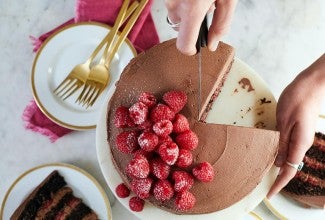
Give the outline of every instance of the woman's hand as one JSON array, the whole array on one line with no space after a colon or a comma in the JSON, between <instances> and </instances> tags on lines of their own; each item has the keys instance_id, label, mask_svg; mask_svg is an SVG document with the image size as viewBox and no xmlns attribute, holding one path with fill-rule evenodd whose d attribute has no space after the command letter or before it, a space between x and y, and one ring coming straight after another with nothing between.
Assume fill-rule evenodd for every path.
<instances>
[{"instance_id":1,"label":"woman's hand","mask_svg":"<svg viewBox=\"0 0 325 220\"><path fill-rule=\"evenodd\" d=\"M230 25L237 1L238 0L165 0L165 3L168 10L168 17L172 23L180 23L180 27L176 29L179 31L176 44L178 49L183 53L187 55L194 55L196 52L196 47L195 47L199 32L200 27L202 22L204 18L207 13L214 10L214 12L211 26L210 27L208 35L208 47L211 51L215 51L217 47L218 43L222 36L226 34L230 28Z\"/></svg>"},{"instance_id":2,"label":"woman's hand","mask_svg":"<svg viewBox=\"0 0 325 220\"><path fill-rule=\"evenodd\" d=\"M269 192L267 196L269 198L280 191L296 174L297 170L286 163L299 164L303 159L306 152L311 146L314 139L316 120L319 114L321 102L325 97L325 54L309 67L297 76L295 80L284 90L279 99L276 115L277 121L277 127L280 132L280 143L278 155L275 162L276 166L281 167L279 175Z\"/></svg>"}]
</instances>

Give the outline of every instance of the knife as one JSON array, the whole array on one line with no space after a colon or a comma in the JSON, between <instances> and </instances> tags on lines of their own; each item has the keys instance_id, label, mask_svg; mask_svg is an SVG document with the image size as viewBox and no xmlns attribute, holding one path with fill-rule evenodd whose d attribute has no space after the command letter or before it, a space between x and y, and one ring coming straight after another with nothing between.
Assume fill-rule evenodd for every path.
<instances>
[{"instance_id":1,"label":"knife","mask_svg":"<svg viewBox=\"0 0 325 220\"><path fill-rule=\"evenodd\" d=\"M202 96L202 61L201 48L207 46L208 27L207 24L207 16L205 16L200 28L199 33L198 39L197 40L196 45L198 60L198 102L198 120L200 120L200 115Z\"/></svg>"}]
</instances>

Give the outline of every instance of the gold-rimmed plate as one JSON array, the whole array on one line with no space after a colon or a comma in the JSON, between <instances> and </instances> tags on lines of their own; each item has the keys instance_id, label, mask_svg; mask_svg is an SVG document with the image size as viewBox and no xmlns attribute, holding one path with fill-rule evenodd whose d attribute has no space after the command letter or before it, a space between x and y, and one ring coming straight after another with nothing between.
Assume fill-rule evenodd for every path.
<instances>
[{"instance_id":1,"label":"gold-rimmed plate","mask_svg":"<svg viewBox=\"0 0 325 220\"><path fill-rule=\"evenodd\" d=\"M96 212L100 219L106 219L111 220L112 218L110 204L105 192L95 178L85 171L73 165L61 163L54 164L46 164L31 169L25 172L16 179L7 192L2 204L0 214L0 219L6 220L11 218L10 217L16 209L31 192L53 171L56 170L61 174L72 189L75 196L81 198L85 204L86 204Z\"/></svg>"},{"instance_id":2,"label":"gold-rimmed plate","mask_svg":"<svg viewBox=\"0 0 325 220\"><path fill-rule=\"evenodd\" d=\"M95 129L101 105L106 98L108 89L115 84L124 68L132 58L136 56L136 52L131 43L127 40L124 42L112 61L111 68L111 82L104 91L93 106L88 108L83 107L75 102L82 89L82 87L73 95L64 101L52 92L77 64L85 62L92 52L110 30L109 26L100 23L92 22L86 22L69 25L54 34L44 42L42 46L39 50L34 60L31 73L31 81L33 94L36 102L43 113L54 122L64 127L75 130ZM99 60L99 55L95 60Z\"/></svg>"}]
</instances>

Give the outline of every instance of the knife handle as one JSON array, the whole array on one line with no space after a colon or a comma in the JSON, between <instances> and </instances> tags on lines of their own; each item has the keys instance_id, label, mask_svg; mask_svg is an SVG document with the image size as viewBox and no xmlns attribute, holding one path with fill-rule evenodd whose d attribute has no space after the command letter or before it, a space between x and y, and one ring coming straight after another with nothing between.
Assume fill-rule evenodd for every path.
<instances>
[{"instance_id":1,"label":"knife handle","mask_svg":"<svg viewBox=\"0 0 325 220\"><path fill-rule=\"evenodd\" d=\"M207 45L208 30L207 19L207 14L204 18L204 19L202 23L199 31L199 34L196 44L197 53L198 52L201 50L201 47L206 47Z\"/></svg>"}]
</instances>

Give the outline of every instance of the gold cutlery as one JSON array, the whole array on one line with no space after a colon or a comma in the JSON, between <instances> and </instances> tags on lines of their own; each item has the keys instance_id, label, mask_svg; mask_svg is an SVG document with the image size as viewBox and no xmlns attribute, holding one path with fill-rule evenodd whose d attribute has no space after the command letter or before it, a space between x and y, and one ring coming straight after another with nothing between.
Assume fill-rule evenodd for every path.
<instances>
[{"instance_id":1,"label":"gold cutlery","mask_svg":"<svg viewBox=\"0 0 325 220\"><path fill-rule=\"evenodd\" d=\"M53 92L55 94L64 100L66 99L77 91L80 87L84 85L90 73L90 66L92 62L96 56L106 43L111 40L111 38L115 39L111 30L104 38L101 42L95 49L90 56L84 63L76 65L71 71L68 75L56 88ZM136 1L134 1L131 6L127 9L126 14L125 11L124 11L123 15L122 22L119 23L119 27L117 29L127 20L138 6L140 4ZM126 7L129 5L125 3ZM121 11L122 11L123 6L122 5ZM123 9L124 10L126 10L126 8ZM129 2L129 0L126 1Z\"/></svg>"},{"instance_id":2,"label":"gold cutlery","mask_svg":"<svg viewBox=\"0 0 325 220\"><path fill-rule=\"evenodd\" d=\"M93 105L99 96L103 91L107 85L109 80L110 70L109 72L111 62L113 59L116 52L117 52L127 36L131 29L134 25L141 13L148 1L149 0L141 0L137 8L130 18L125 27L119 36L111 51L106 51L107 55L105 61L93 67L90 72L88 78L85 83L85 85L82 92L78 98L77 101L84 106L88 107ZM109 49L111 45L109 45L108 48Z\"/></svg>"}]
</instances>

